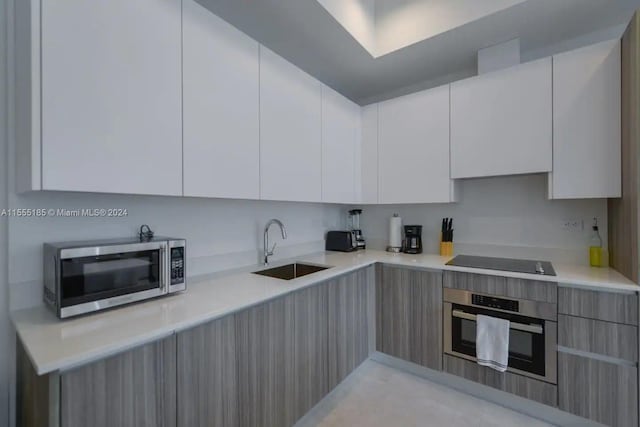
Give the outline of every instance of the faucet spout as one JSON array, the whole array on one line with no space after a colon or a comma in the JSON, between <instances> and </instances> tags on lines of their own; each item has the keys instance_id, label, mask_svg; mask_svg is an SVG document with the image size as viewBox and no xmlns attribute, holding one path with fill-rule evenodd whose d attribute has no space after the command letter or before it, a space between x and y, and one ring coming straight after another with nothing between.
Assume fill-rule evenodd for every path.
<instances>
[{"instance_id":1,"label":"faucet spout","mask_svg":"<svg viewBox=\"0 0 640 427\"><path fill-rule=\"evenodd\" d=\"M268 258L274 254L275 247L275 243L271 249L269 249L268 231L271 225L276 224L280 227L282 238L284 239L288 238L284 224L280 220L276 219L272 219L265 224L264 233L264 239L263 243L264 243L263 249L264 257L264 265L268 265Z\"/></svg>"}]
</instances>

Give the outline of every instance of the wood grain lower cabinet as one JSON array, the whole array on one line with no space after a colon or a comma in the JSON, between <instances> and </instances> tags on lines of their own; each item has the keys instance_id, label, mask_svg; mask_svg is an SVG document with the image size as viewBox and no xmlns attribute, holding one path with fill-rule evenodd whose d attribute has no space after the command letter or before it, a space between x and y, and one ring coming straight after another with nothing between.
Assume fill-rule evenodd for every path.
<instances>
[{"instance_id":1,"label":"wood grain lower cabinet","mask_svg":"<svg viewBox=\"0 0 640 427\"><path fill-rule=\"evenodd\" d=\"M384 265L378 269L377 284L377 349L384 353L437 370L442 370L442 319L443 313L442 290L442 273L437 271L426 271L392 267Z\"/></svg>"},{"instance_id":2,"label":"wood grain lower cabinet","mask_svg":"<svg viewBox=\"0 0 640 427\"><path fill-rule=\"evenodd\" d=\"M350 274L328 283L328 320L329 341L328 350L329 374L329 385L331 389L336 386L368 357L370 352L369 329L374 327L373 320L369 315L368 302L374 291L373 266Z\"/></svg>"},{"instance_id":3,"label":"wood grain lower cabinet","mask_svg":"<svg viewBox=\"0 0 640 427\"><path fill-rule=\"evenodd\" d=\"M58 410L50 403L58 400L60 396L54 396L53 390L59 390L59 382L50 375L46 375L38 376L36 371L19 339L16 344L16 426L25 427L39 427L56 426L55 420L59 420Z\"/></svg>"},{"instance_id":4,"label":"wood grain lower cabinet","mask_svg":"<svg viewBox=\"0 0 640 427\"><path fill-rule=\"evenodd\" d=\"M304 289L282 298L257 306L236 314L239 426L290 426L305 414L369 356L369 337L370 320L369 299L373 297L373 268L371 267Z\"/></svg>"},{"instance_id":5,"label":"wood grain lower cabinet","mask_svg":"<svg viewBox=\"0 0 640 427\"><path fill-rule=\"evenodd\" d=\"M291 425L305 414L329 392L328 353L328 285L320 284L276 300L178 334L178 385L180 398L178 404L178 426L280 426Z\"/></svg>"},{"instance_id":6,"label":"wood grain lower cabinet","mask_svg":"<svg viewBox=\"0 0 640 427\"><path fill-rule=\"evenodd\" d=\"M594 291L585 289L559 288L559 310L562 314L558 316L559 345L558 360L558 389L560 409L607 425L617 427L638 426L638 327L633 324L637 321L637 295Z\"/></svg>"},{"instance_id":7,"label":"wood grain lower cabinet","mask_svg":"<svg viewBox=\"0 0 640 427\"><path fill-rule=\"evenodd\" d=\"M559 409L611 426L618 427L638 427L638 374L637 367L633 366L620 365L561 352L558 355L558 385Z\"/></svg>"},{"instance_id":8,"label":"wood grain lower cabinet","mask_svg":"<svg viewBox=\"0 0 640 427\"><path fill-rule=\"evenodd\" d=\"M126 352L61 374L60 383L60 424L65 427L110 427L114 426L131 427L167 427L176 426L176 337L172 336Z\"/></svg>"},{"instance_id":9,"label":"wood grain lower cabinet","mask_svg":"<svg viewBox=\"0 0 640 427\"><path fill-rule=\"evenodd\" d=\"M238 390L237 377L237 355L235 325L235 316L231 315L177 334L177 385L178 389L177 418L177 427L198 426L237 426L239 421L237 394Z\"/></svg>"},{"instance_id":10,"label":"wood grain lower cabinet","mask_svg":"<svg viewBox=\"0 0 640 427\"><path fill-rule=\"evenodd\" d=\"M238 357L238 390L239 426L274 427L290 426L295 422L294 349L294 309L293 298L285 297L259 305L236 314L236 334Z\"/></svg>"},{"instance_id":11,"label":"wood grain lower cabinet","mask_svg":"<svg viewBox=\"0 0 640 427\"><path fill-rule=\"evenodd\" d=\"M328 349L329 342L328 323L328 304L329 284L320 284L293 294L292 298L294 314L294 360L293 373L294 377L293 390L294 407L293 417L296 421L304 415L330 391Z\"/></svg>"},{"instance_id":12,"label":"wood grain lower cabinet","mask_svg":"<svg viewBox=\"0 0 640 427\"><path fill-rule=\"evenodd\" d=\"M38 376L21 345L17 353L17 419L20 426L110 427L114 426L149 427L235 426L284 427L293 425L366 359L372 350L375 285L374 267L369 267L318 284L181 332L166 338L60 374Z\"/></svg>"}]
</instances>

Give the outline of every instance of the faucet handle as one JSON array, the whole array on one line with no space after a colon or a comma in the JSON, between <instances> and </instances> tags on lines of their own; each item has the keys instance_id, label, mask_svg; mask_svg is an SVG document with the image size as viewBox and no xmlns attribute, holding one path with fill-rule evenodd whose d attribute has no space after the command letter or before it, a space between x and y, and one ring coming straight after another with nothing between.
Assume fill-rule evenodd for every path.
<instances>
[{"instance_id":1,"label":"faucet handle","mask_svg":"<svg viewBox=\"0 0 640 427\"><path fill-rule=\"evenodd\" d=\"M273 255L275 250L275 248L277 244L278 243L274 243L272 247L269 251L268 253L269 255Z\"/></svg>"}]
</instances>

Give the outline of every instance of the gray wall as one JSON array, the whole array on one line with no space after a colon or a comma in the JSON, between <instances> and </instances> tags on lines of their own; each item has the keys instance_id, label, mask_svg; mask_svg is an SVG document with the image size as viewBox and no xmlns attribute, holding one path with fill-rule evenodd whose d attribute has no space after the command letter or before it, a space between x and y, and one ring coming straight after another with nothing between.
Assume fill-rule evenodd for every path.
<instances>
[{"instance_id":1,"label":"gray wall","mask_svg":"<svg viewBox=\"0 0 640 427\"><path fill-rule=\"evenodd\" d=\"M10 353L6 350L12 347L9 343L10 339L9 331L10 329L8 315L7 254L7 219L0 216L0 425L9 425L9 365ZM7 0L0 0L0 160L0 209L7 206L7 168L6 164L7 154L8 124L7 91L8 87L7 80L6 41L7 29L6 21L7 11Z\"/></svg>"}]
</instances>

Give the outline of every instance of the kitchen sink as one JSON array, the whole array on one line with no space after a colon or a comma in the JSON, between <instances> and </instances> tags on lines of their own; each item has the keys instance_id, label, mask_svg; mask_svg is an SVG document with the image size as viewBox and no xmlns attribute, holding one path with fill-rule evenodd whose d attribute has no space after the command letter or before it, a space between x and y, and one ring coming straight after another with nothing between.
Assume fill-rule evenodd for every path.
<instances>
[{"instance_id":1,"label":"kitchen sink","mask_svg":"<svg viewBox=\"0 0 640 427\"><path fill-rule=\"evenodd\" d=\"M328 269L330 267L306 264L302 263L294 263L259 271L253 272L255 274L286 280L290 280Z\"/></svg>"}]
</instances>

